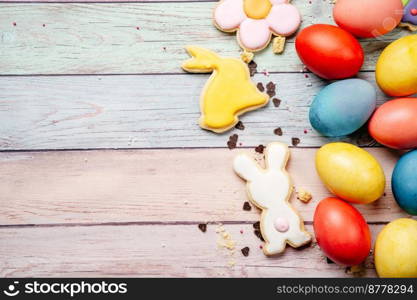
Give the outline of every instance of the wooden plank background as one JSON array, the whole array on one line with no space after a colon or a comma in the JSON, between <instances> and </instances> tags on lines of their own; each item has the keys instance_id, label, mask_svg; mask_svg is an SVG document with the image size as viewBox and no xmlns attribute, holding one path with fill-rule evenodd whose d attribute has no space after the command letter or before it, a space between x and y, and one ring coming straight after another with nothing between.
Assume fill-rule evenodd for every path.
<instances>
[{"instance_id":1,"label":"wooden plank background","mask_svg":"<svg viewBox=\"0 0 417 300\"><path fill-rule=\"evenodd\" d=\"M299 250L289 249L282 255L270 259L264 256L260 247L262 243L253 232L253 224L260 216L256 208L245 212L242 207L246 199L244 184L231 170L232 157L240 150L255 154L252 147L278 140L290 144L293 138L299 138L301 143L291 149L289 168L296 189L303 188L313 193L313 200L305 205L292 196L292 201L306 221L307 229L312 232L312 215L319 200L330 195L315 174L314 155L318 147L330 141L312 130L307 118L309 105L316 92L328 83L305 71L294 50L294 38L289 39L284 55L274 55L269 48L255 56L258 72L253 78L255 82L276 84L276 98L282 102L277 108L271 102L267 107L243 116L244 131L235 129L219 136L197 127L199 94L209 74L184 74L179 66L187 57L183 47L189 43L209 47L225 56L239 56L235 35L221 33L212 26L210 16L216 1L98 1L104 3L73 3L90 1L57 0L26 1L0 1L0 241L0 276L65 276L248 277L290 277L294 276L321 277L376 276L371 255L364 264L361 273L353 274L343 267L328 263L315 242ZM386 223L397 217L410 217L396 205L389 186L391 173L400 153L380 147L367 135L366 128L342 140L366 147L383 165L387 179L386 195L373 204L358 207L368 221L374 237ZM382 49L390 42L409 33L401 28L379 39L361 40L367 58L359 76L373 83L375 63ZM294 1L304 16L302 27L315 23L332 23L330 1ZM217 248L217 225L221 223L237 243L235 252ZM230 134L239 134L238 149L230 151L226 146ZM250 255L244 258L239 249L250 246ZM196 225L208 222L207 233L201 232ZM378 105L388 99L378 90ZM284 132L282 136L275 135L273 130L279 127Z\"/></svg>"}]
</instances>

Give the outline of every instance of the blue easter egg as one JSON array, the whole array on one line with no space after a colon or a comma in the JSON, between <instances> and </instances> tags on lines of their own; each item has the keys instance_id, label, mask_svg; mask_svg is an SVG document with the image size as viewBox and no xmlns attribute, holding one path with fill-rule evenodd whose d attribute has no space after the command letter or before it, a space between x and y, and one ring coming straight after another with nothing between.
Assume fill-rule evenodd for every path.
<instances>
[{"instance_id":1,"label":"blue easter egg","mask_svg":"<svg viewBox=\"0 0 417 300\"><path fill-rule=\"evenodd\" d=\"M392 188L394 196L399 206L403 209L408 213L412 215L417 215L417 149L407 153L400 158L396 164L392 176Z\"/></svg>"},{"instance_id":2,"label":"blue easter egg","mask_svg":"<svg viewBox=\"0 0 417 300\"><path fill-rule=\"evenodd\" d=\"M376 92L374 87L367 81L360 79L347 79L330 84L321 90L314 99L311 105L309 114L310 122L314 129L326 136L333 137L345 136L357 130L365 124L372 114L376 106Z\"/></svg>"}]
</instances>

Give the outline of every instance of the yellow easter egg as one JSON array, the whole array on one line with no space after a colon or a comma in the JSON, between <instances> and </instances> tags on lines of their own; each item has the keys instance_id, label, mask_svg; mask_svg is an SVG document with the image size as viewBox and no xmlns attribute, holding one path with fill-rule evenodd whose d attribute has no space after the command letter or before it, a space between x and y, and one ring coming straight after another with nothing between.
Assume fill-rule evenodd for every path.
<instances>
[{"instance_id":1,"label":"yellow easter egg","mask_svg":"<svg viewBox=\"0 0 417 300\"><path fill-rule=\"evenodd\" d=\"M417 278L417 221L405 218L401 218L391 222L383 228L381 232L378 235L375 245L374 254L375 264L377 272L380 277L410 277Z\"/></svg>"},{"instance_id":2,"label":"yellow easter egg","mask_svg":"<svg viewBox=\"0 0 417 300\"><path fill-rule=\"evenodd\" d=\"M316 169L321 179L327 188L334 194L340 198L353 203L357 203L366 204L374 201L381 197L384 192L385 186L385 178L383 170L378 161L370 154L366 151L358 147L347 143L337 142L327 144L323 146L317 151L316 158Z\"/></svg>"},{"instance_id":3,"label":"yellow easter egg","mask_svg":"<svg viewBox=\"0 0 417 300\"><path fill-rule=\"evenodd\" d=\"M395 41L385 48L377 61L376 70L376 79L379 86L387 95L394 96L408 96L417 93L417 34L406 36Z\"/></svg>"}]
</instances>

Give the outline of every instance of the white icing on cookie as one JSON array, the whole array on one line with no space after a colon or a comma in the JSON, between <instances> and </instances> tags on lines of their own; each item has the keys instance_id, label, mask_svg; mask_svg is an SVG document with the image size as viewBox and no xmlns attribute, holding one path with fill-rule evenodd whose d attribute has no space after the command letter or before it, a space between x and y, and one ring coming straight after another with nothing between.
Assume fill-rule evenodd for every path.
<instances>
[{"instance_id":1,"label":"white icing on cookie","mask_svg":"<svg viewBox=\"0 0 417 300\"><path fill-rule=\"evenodd\" d=\"M262 235L266 242L263 250L266 255L272 255L283 252L287 243L294 247L299 247L311 241L311 237L309 233L304 230L303 221L288 201L292 191L292 185L288 173L284 170L289 156L289 149L285 144L279 143L272 143L267 146L265 155L266 165L265 169L260 168L256 162L246 154L240 154L235 157L234 162L234 170L240 177L247 181L247 186L249 198L251 202L262 210L260 225ZM276 223L279 219L279 228L283 229L281 225L283 219L288 223L288 230L277 230Z\"/></svg>"},{"instance_id":2,"label":"white icing on cookie","mask_svg":"<svg viewBox=\"0 0 417 300\"><path fill-rule=\"evenodd\" d=\"M285 218L280 217L275 220L274 225L275 229L280 232L284 232L288 231L289 227L289 223L287 219Z\"/></svg>"}]
</instances>

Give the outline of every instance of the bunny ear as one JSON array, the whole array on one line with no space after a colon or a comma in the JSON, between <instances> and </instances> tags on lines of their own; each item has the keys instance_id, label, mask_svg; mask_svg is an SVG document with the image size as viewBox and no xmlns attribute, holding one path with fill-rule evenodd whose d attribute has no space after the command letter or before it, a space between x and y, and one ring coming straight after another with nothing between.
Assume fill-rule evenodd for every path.
<instances>
[{"instance_id":1,"label":"bunny ear","mask_svg":"<svg viewBox=\"0 0 417 300\"><path fill-rule=\"evenodd\" d=\"M200 47L194 46L187 46L186 48L187 52L194 58L192 58L184 62L182 66L183 69L189 72L196 72L200 73L205 72L211 72L214 68L216 63L219 58L215 53L206 49Z\"/></svg>"},{"instance_id":2,"label":"bunny ear","mask_svg":"<svg viewBox=\"0 0 417 300\"><path fill-rule=\"evenodd\" d=\"M241 177L247 181L253 181L257 176L261 175L261 171L258 167L257 163L251 158L244 154L240 154L235 157L233 166L236 173Z\"/></svg>"},{"instance_id":3,"label":"bunny ear","mask_svg":"<svg viewBox=\"0 0 417 300\"><path fill-rule=\"evenodd\" d=\"M268 168L279 169L279 170L284 169L288 159L289 155L289 153L288 146L284 144L280 143L272 143L267 146L266 153L266 159L265 157L267 169Z\"/></svg>"}]
</instances>

